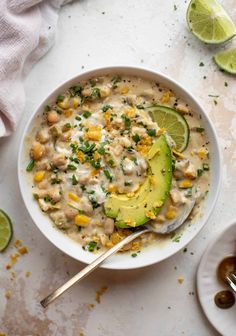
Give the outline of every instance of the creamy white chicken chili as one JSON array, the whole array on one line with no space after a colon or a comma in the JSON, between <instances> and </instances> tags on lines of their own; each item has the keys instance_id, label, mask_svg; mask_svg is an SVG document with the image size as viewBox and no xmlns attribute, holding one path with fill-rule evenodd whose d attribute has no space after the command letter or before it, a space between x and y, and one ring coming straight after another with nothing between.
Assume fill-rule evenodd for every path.
<instances>
[{"instance_id":1,"label":"creamy white chicken chili","mask_svg":"<svg viewBox=\"0 0 236 336\"><path fill-rule=\"evenodd\" d=\"M208 191L210 174L209 151L209 143L199 115L168 88L163 87L158 83L137 77L117 76L103 76L79 83L59 95L56 101L46 107L36 131L32 136L33 140L29 153L30 161L26 169L32 178L33 195L42 211L48 215L57 228L82 245L84 249L91 252L101 248L110 248L138 226L150 221L153 225L163 223L180 215L185 204L193 197L198 198L191 216L200 214L204 199ZM167 107L187 122L186 148L178 150L176 140L168 128L158 124L150 111L154 105L168 112ZM157 238L152 234L147 234L126 246L125 250L139 251L144 246L150 244Z\"/></svg>"}]
</instances>

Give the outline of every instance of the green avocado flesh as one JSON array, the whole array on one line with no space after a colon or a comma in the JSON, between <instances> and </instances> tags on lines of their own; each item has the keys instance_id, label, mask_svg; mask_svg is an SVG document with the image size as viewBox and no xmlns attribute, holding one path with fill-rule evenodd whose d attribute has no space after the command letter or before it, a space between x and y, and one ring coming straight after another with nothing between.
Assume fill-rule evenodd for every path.
<instances>
[{"instance_id":1,"label":"green avocado flesh","mask_svg":"<svg viewBox=\"0 0 236 336\"><path fill-rule=\"evenodd\" d=\"M149 166L148 177L136 193L134 197L130 198L124 195L115 194L111 194L104 204L106 216L115 218L116 222L115 225L119 228L125 228L136 227L144 224L150 220L150 218L146 216L147 211L151 211L156 215L159 213L169 194L172 180L172 157L171 150L164 135L161 135L152 146L147 156L147 161Z\"/></svg>"}]
</instances>

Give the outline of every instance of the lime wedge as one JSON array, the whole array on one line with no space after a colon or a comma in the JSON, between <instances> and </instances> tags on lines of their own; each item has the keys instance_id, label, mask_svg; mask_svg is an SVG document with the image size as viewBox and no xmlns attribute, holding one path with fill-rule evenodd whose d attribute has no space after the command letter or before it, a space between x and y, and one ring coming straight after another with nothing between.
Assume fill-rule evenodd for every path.
<instances>
[{"instance_id":1,"label":"lime wedge","mask_svg":"<svg viewBox=\"0 0 236 336\"><path fill-rule=\"evenodd\" d=\"M0 252L1 252L6 249L6 248L9 244L13 234L13 230L11 221L7 214L2 210L0 208Z\"/></svg>"},{"instance_id":2,"label":"lime wedge","mask_svg":"<svg viewBox=\"0 0 236 336\"><path fill-rule=\"evenodd\" d=\"M187 12L187 21L190 29L193 34L201 40L206 43L213 44L218 44L226 41L232 38L236 33L236 28L234 24L231 19L220 4L215 0L191 0Z\"/></svg>"},{"instance_id":3,"label":"lime wedge","mask_svg":"<svg viewBox=\"0 0 236 336\"><path fill-rule=\"evenodd\" d=\"M148 110L160 128L164 128L174 141L176 145L176 151L182 152L187 147L189 139L189 127L185 118L179 113L175 110L171 108L165 106L159 105L155 105L148 107Z\"/></svg>"},{"instance_id":4,"label":"lime wedge","mask_svg":"<svg viewBox=\"0 0 236 336\"><path fill-rule=\"evenodd\" d=\"M220 69L222 69L227 72L232 74L236 74L236 48L235 48L222 52L221 52L215 55L213 58Z\"/></svg>"}]
</instances>

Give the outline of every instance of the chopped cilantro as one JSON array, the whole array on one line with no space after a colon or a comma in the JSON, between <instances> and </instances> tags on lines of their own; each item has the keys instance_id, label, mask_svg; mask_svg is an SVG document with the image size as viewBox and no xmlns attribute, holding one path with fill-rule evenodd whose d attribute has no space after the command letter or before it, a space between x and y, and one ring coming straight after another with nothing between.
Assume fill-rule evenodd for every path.
<instances>
[{"instance_id":1,"label":"chopped cilantro","mask_svg":"<svg viewBox=\"0 0 236 336\"><path fill-rule=\"evenodd\" d=\"M93 241L91 241L87 244L87 248L89 252L93 252L97 246L97 242Z\"/></svg>"},{"instance_id":2,"label":"chopped cilantro","mask_svg":"<svg viewBox=\"0 0 236 336\"><path fill-rule=\"evenodd\" d=\"M49 105L46 105L44 109L46 113L47 112L51 110L51 109Z\"/></svg>"},{"instance_id":3,"label":"chopped cilantro","mask_svg":"<svg viewBox=\"0 0 236 336\"><path fill-rule=\"evenodd\" d=\"M47 203L51 202L51 198L49 196L45 196L44 199L45 202Z\"/></svg>"},{"instance_id":4,"label":"chopped cilantro","mask_svg":"<svg viewBox=\"0 0 236 336\"><path fill-rule=\"evenodd\" d=\"M123 114L121 117L123 118L126 130L127 128L128 130L131 126L131 122L130 118L127 117L127 116Z\"/></svg>"},{"instance_id":5,"label":"chopped cilantro","mask_svg":"<svg viewBox=\"0 0 236 336\"><path fill-rule=\"evenodd\" d=\"M71 148L73 153L76 153L78 149L78 145L74 143L72 143L70 144L70 148Z\"/></svg>"},{"instance_id":6,"label":"chopped cilantro","mask_svg":"<svg viewBox=\"0 0 236 336\"><path fill-rule=\"evenodd\" d=\"M207 163L203 163L203 170L208 171L210 170L209 164Z\"/></svg>"},{"instance_id":7,"label":"chopped cilantro","mask_svg":"<svg viewBox=\"0 0 236 336\"><path fill-rule=\"evenodd\" d=\"M70 123L66 123L65 126L68 130L69 129L71 128L71 124Z\"/></svg>"},{"instance_id":8,"label":"chopped cilantro","mask_svg":"<svg viewBox=\"0 0 236 336\"><path fill-rule=\"evenodd\" d=\"M89 142L85 141L83 145L77 148L84 153L91 153L93 152L95 147L96 147L96 144L95 143L89 144Z\"/></svg>"},{"instance_id":9,"label":"chopped cilantro","mask_svg":"<svg viewBox=\"0 0 236 336\"><path fill-rule=\"evenodd\" d=\"M72 164L68 164L67 169L71 170L75 170L78 168Z\"/></svg>"},{"instance_id":10,"label":"chopped cilantro","mask_svg":"<svg viewBox=\"0 0 236 336\"><path fill-rule=\"evenodd\" d=\"M113 89L117 88L117 83L121 82L121 80L122 80L120 76L114 76L111 81L112 83L112 87Z\"/></svg>"},{"instance_id":11,"label":"chopped cilantro","mask_svg":"<svg viewBox=\"0 0 236 336\"><path fill-rule=\"evenodd\" d=\"M92 115L92 113L88 111L87 110L84 114L83 112L83 117L87 119L88 118Z\"/></svg>"},{"instance_id":12,"label":"chopped cilantro","mask_svg":"<svg viewBox=\"0 0 236 336\"><path fill-rule=\"evenodd\" d=\"M136 253L132 253L131 255L133 258L138 256L138 254Z\"/></svg>"},{"instance_id":13,"label":"chopped cilantro","mask_svg":"<svg viewBox=\"0 0 236 336\"><path fill-rule=\"evenodd\" d=\"M60 94L57 98L57 102L63 102L65 98L65 96L61 95Z\"/></svg>"},{"instance_id":14,"label":"chopped cilantro","mask_svg":"<svg viewBox=\"0 0 236 336\"><path fill-rule=\"evenodd\" d=\"M132 138L135 143L138 143L140 141L140 137L137 133L133 135Z\"/></svg>"},{"instance_id":15,"label":"chopped cilantro","mask_svg":"<svg viewBox=\"0 0 236 336\"><path fill-rule=\"evenodd\" d=\"M172 238L172 242L174 242L179 243L180 241L181 235L175 236L175 233L174 236Z\"/></svg>"},{"instance_id":16,"label":"chopped cilantro","mask_svg":"<svg viewBox=\"0 0 236 336\"><path fill-rule=\"evenodd\" d=\"M203 172L203 169L197 169L197 175L198 177L202 176Z\"/></svg>"},{"instance_id":17,"label":"chopped cilantro","mask_svg":"<svg viewBox=\"0 0 236 336\"><path fill-rule=\"evenodd\" d=\"M35 164L35 160L33 159L31 159L26 168L27 173L28 172L31 172L33 169Z\"/></svg>"},{"instance_id":18,"label":"chopped cilantro","mask_svg":"<svg viewBox=\"0 0 236 336\"><path fill-rule=\"evenodd\" d=\"M97 169L101 168L101 159L97 159L99 160L91 160L90 162L93 167Z\"/></svg>"},{"instance_id":19,"label":"chopped cilantro","mask_svg":"<svg viewBox=\"0 0 236 336\"><path fill-rule=\"evenodd\" d=\"M104 172L104 174L109 181L111 182L113 179L112 175L110 174L109 170L105 169Z\"/></svg>"},{"instance_id":20,"label":"chopped cilantro","mask_svg":"<svg viewBox=\"0 0 236 336\"><path fill-rule=\"evenodd\" d=\"M39 195L35 193L34 192L33 196L35 200L38 200L39 199Z\"/></svg>"},{"instance_id":21,"label":"chopped cilantro","mask_svg":"<svg viewBox=\"0 0 236 336\"><path fill-rule=\"evenodd\" d=\"M77 178L73 173L72 178L72 185L77 185L78 183L78 179Z\"/></svg>"},{"instance_id":22,"label":"chopped cilantro","mask_svg":"<svg viewBox=\"0 0 236 336\"><path fill-rule=\"evenodd\" d=\"M81 121L82 120L80 116L76 116L75 118L77 121Z\"/></svg>"},{"instance_id":23,"label":"chopped cilantro","mask_svg":"<svg viewBox=\"0 0 236 336\"><path fill-rule=\"evenodd\" d=\"M113 159L110 159L108 162L109 166L114 167L115 165L115 163Z\"/></svg>"},{"instance_id":24,"label":"chopped cilantro","mask_svg":"<svg viewBox=\"0 0 236 336\"><path fill-rule=\"evenodd\" d=\"M147 132L148 135L151 136L156 136L156 130L154 129L148 129Z\"/></svg>"},{"instance_id":25,"label":"chopped cilantro","mask_svg":"<svg viewBox=\"0 0 236 336\"><path fill-rule=\"evenodd\" d=\"M100 89L96 87L97 88L93 88L92 90L91 97L94 98L92 97L96 98L100 98L101 96Z\"/></svg>"},{"instance_id":26,"label":"chopped cilantro","mask_svg":"<svg viewBox=\"0 0 236 336\"><path fill-rule=\"evenodd\" d=\"M205 131L205 129L201 127L196 127L195 131L196 129L196 132L201 133Z\"/></svg>"},{"instance_id":27,"label":"chopped cilantro","mask_svg":"<svg viewBox=\"0 0 236 336\"><path fill-rule=\"evenodd\" d=\"M200 67L203 67L204 65L203 61L202 63L201 61L199 64Z\"/></svg>"},{"instance_id":28,"label":"chopped cilantro","mask_svg":"<svg viewBox=\"0 0 236 336\"><path fill-rule=\"evenodd\" d=\"M132 185L132 181L125 181L124 184L124 186L131 186Z\"/></svg>"},{"instance_id":29,"label":"chopped cilantro","mask_svg":"<svg viewBox=\"0 0 236 336\"><path fill-rule=\"evenodd\" d=\"M102 107L102 111L105 112L110 109L114 109L113 108L112 106L108 104L109 105L105 105Z\"/></svg>"},{"instance_id":30,"label":"chopped cilantro","mask_svg":"<svg viewBox=\"0 0 236 336\"><path fill-rule=\"evenodd\" d=\"M139 104L135 106L139 109L144 109L144 106L141 104Z\"/></svg>"},{"instance_id":31,"label":"chopped cilantro","mask_svg":"<svg viewBox=\"0 0 236 336\"><path fill-rule=\"evenodd\" d=\"M78 84L78 85L71 87L69 90L71 97L74 97L76 95L80 95L82 91L82 89L83 89L81 85Z\"/></svg>"}]
</instances>

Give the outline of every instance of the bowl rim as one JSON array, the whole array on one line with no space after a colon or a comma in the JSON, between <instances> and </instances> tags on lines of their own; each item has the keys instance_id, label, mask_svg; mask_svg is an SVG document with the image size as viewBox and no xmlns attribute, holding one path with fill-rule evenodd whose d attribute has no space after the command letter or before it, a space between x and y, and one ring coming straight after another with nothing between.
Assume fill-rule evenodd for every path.
<instances>
[{"instance_id":1,"label":"bowl rim","mask_svg":"<svg viewBox=\"0 0 236 336\"><path fill-rule=\"evenodd\" d=\"M101 254L93 254L94 257L89 261L80 259L73 253L67 251L67 249L51 237L47 235L34 218L26 199L23 190L21 159L23 153L24 141L30 126L34 119L53 95L63 87L69 87L71 82L79 81L81 77L93 77L95 76L123 72L136 71L145 73L147 78L153 76L158 78L157 81L161 83L162 81L167 82L174 87L174 91L178 90L180 94L184 95L186 99L191 101L197 108L204 117L213 136L213 140L215 149L214 154L218 162L218 179L216 182L215 192L213 196L210 204L204 211L204 220L201 225L199 225L192 236L184 244L180 244L177 250L174 249L165 256L162 257L157 260L146 260L146 262L136 263L131 263L127 266L117 265L112 265L112 263L105 263L99 266L104 269L123 270L135 269L153 265L169 258L178 252L193 240L207 223L209 218L212 213L219 195L222 178L222 157L219 145L218 137L213 124L209 117L202 106L194 96L181 84L167 75L147 67L123 65L118 65L114 66L100 67L81 72L61 83L48 94L35 109L28 120L25 126L22 134L18 152L17 167L18 184L19 184L21 194L26 208L33 222L45 237L55 246L64 253L76 260L86 264L88 264L97 258ZM131 258L134 259L138 260L138 258ZM141 78L143 76L138 74Z\"/></svg>"}]
</instances>

